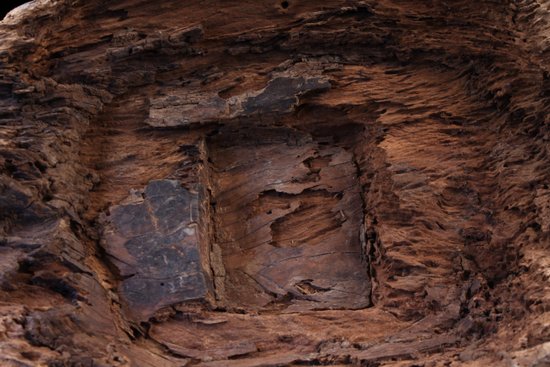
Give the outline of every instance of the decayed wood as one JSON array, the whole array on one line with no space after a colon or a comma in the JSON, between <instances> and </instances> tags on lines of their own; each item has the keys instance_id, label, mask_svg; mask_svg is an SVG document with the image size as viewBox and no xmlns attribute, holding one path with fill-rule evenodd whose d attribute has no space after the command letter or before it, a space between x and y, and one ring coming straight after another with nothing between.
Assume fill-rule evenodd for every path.
<instances>
[{"instance_id":1,"label":"decayed wood","mask_svg":"<svg viewBox=\"0 0 550 367\"><path fill-rule=\"evenodd\" d=\"M137 192L123 203L110 209L108 218L105 223L102 241L112 263L117 267L118 274L125 279L120 283L119 292L127 306L129 315L146 320L158 310L169 305L190 300L208 299L209 295L209 286L207 274L201 266L201 257L206 255L201 253L197 230L198 217L198 195L182 188L178 180L156 180L150 182L142 193Z\"/></svg>"},{"instance_id":2,"label":"decayed wood","mask_svg":"<svg viewBox=\"0 0 550 367\"><path fill-rule=\"evenodd\" d=\"M444 365L543 365L548 364L550 203L549 136L550 81L548 4L544 0L433 2L403 1L241 1L37 0L9 14L0 24L0 360L2 366L123 366Z\"/></svg>"},{"instance_id":3,"label":"decayed wood","mask_svg":"<svg viewBox=\"0 0 550 367\"><path fill-rule=\"evenodd\" d=\"M211 240L221 248L225 267L225 285L220 298L226 298L229 304L244 308L275 307L289 312L313 308L363 308L369 306L370 289L366 266L361 261L360 231L363 218L363 207L353 155L338 146L321 146L307 134L283 128L265 128L243 127L236 131L221 132L208 140L208 147L212 187L212 200L215 204L213 220L216 236Z\"/></svg>"}]
</instances>

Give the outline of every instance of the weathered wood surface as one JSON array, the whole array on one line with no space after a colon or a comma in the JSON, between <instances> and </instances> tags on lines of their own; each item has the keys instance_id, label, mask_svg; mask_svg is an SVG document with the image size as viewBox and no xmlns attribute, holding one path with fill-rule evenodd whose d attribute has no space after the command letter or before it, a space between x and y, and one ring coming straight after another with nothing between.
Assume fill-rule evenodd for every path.
<instances>
[{"instance_id":1,"label":"weathered wood surface","mask_svg":"<svg viewBox=\"0 0 550 367\"><path fill-rule=\"evenodd\" d=\"M123 279L120 284L119 291L130 315L146 320L163 307L191 300L195 301L208 299L210 286L207 270L202 268L202 255L200 249L198 230L199 213L198 208L198 195L182 188L178 180L156 180L150 182L142 192L136 192L123 203L109 209L109 215L105 220L102 241L110 260L117 269L118 273Z\"/></svg>"},{"instance_id":2,"label":"weathered wood surface","mask_svg":"<svg viewBox=\"0 0 550 367\"><path fill-rule=\"evenodd\" d=\"M246 1L38 0L8 15L0 27L0 366L146 366L417 365L531 366L548 364L550 292L548 282L550 230L550 127L549 5L546 0L482 1Z\"/></svg>"},{"instance_id":3,"label":"weathered wood surface","mask_svg":"<svg viewBox=\"0 0 550 367\"><path fill-rule=\"evenodd\" d=\"M213 220L216 236L211 241L221 248L226 273L224 287L219 298L226 298L229 304L244 308L274 308L296 311L305 309L344 308L363 308L370 305L370 287L366 262L362 261L361 233L363 218L363 206L358 174L353 155L344 149L335 145L323 146L309 135L292 129L276 128L247 128L242 130L222 132L208 140L208 156L212 184L211 199L215 206ZM331 141L330 137L318 140Z\"/></svg>"}]
</instances>

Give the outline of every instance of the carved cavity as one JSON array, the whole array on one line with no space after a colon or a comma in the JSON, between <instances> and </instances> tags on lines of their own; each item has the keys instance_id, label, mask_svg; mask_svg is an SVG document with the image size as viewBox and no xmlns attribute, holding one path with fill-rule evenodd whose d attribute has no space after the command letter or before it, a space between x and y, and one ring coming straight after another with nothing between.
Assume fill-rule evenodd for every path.
<instances>
[{"instance_id":1,"label":"carved cavity","mask_svg":"<svg viewBox=\"0 0 550 367\"><path fill-rule=\"evenodd\" d=\"M250 128L236 131L224 130L207 141L210 181L212 185L211 202L215 203L212 213L213 237L211 241L221 249L225 274L223 290L217 289L219 299L228 306L255 309L282 307L288 310L338 308L363 308L370 305L369 293L370 285L365 265L361 261L360 229L363 218L362 200L352 153L335 145L321 145L308 134L287 128Z\"/></svg>"}]
</instances>

